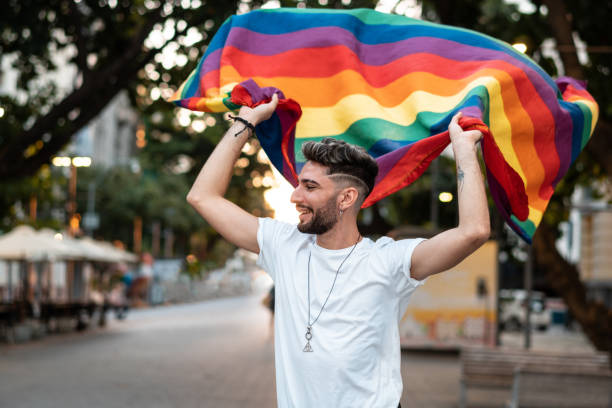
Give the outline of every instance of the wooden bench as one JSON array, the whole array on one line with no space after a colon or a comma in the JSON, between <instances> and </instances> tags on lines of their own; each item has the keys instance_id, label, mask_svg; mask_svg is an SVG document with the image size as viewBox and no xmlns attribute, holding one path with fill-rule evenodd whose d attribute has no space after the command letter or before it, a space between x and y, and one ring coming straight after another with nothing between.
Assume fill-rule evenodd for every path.
<instances>
[{"instance_id":1,"label":"wooden bench","mask_svg":"<svg viewBox=\"0 0 612 408\"><path fill-rule=\"evenodd\" d=\"M528 407L539 408L564 408L577 407L600 408L612 408L612 371L602 372L597 371L589 372L582 372L578 370L559 372L544 366L538 367L520 367L515 370L512 392L512 398L509 404L510 408Z\"/></svg>"},{"instance_id":2,"label":"wooden bench","mask_svg":"<svg viewBox=\"0 0 612 408\"><path fill-rule=\"evenodd\" d=\"M500 348L466 347L461 350L460 408L465 408L467 404L467 388L490 388L507 390L509 396L515 381L515 372L524 372L531 369L545 369L547 373L575 373L579 374L606 373L610 372L608 355L601 353L538 352L522 350L516 350ZM525 381L519 379L518 388L520 396L521 385Z\"/></svg>"}]
</instances>

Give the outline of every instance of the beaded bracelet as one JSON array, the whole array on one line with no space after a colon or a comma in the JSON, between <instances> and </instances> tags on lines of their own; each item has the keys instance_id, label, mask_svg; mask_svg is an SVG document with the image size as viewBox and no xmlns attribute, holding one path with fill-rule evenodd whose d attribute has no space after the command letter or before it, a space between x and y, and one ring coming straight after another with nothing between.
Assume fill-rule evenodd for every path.
<instances>
[{"instance_id":1,"label":"beaded bracelet","mask_svg":"<svg viewBox=\"0 0 612 408\"><path fill-rule=\"evenodd\" d=\"M236 121L238 121L244 124L246 126L234 135L236 137L241 133L248 128L252 130L253 134L255 133L255 126L247 120L238 116L232 116L230 113L229 118L230 118Z\"/></svg>"}]
</instances>

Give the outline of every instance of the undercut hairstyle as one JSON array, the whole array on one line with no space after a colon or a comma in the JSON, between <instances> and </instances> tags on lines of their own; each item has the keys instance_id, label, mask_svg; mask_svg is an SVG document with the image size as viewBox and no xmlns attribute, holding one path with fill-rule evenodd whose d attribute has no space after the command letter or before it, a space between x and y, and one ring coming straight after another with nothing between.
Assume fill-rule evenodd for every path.
<instances>
[{"instance_id":1,"label":"undercut hairstyle","mask_svg":"<svg viewBox=\"0 0 612 408\"><path fill-rule=\"evenodd\" d=\"M310 141L302 144L302 152L306 160L318 163L328 168L328 174L334 178L353 186L356 187L359 192L358 204L361 205L365 199L374 188L375 180L378 173L378 166L376 161L362 147L350 144L343 141L330 138L325 138L318 142Z\"/></svg>"}]
</instances>

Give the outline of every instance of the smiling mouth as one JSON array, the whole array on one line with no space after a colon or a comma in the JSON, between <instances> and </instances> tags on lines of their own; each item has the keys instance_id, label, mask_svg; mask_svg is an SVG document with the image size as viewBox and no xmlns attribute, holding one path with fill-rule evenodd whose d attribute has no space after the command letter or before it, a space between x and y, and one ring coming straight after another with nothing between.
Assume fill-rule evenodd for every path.
<instances>
[{"instance_id":1,"label":"smiling mouth","mask_svg":"<svg viewBox=\"0 0 612 408\"><path fill-rule=\"evenodd\" d=\"M312 214L312 210L306 207L296 207L296 209L299 213L299 217L300 221L303 221L303 217L308 216L306 215Z\"/></svg>"}]
</instances>

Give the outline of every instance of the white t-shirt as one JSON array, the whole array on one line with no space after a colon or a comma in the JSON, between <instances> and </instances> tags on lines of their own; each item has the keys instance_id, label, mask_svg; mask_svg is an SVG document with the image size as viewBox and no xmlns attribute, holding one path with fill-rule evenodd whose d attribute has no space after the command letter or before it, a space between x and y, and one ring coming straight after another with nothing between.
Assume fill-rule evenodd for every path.
<instances>
[{"instance_id":1,"label":"white t-shirt","mask_svg":"<svg viewBox=\"0 0 612 408\"><path fill-rule=\"evenodd\" d=\"M308 318L308 260L310 255L310 322L316 318L329 292L339 266L353 248L330 250L316 245L316 235L300 233L294 225L260 217L257 238L260 250L257 264L270 274L275 284L275 359L278 408L340 408L344 407L397 408L402 392L402 382L400 370L400 356L399 321L405 311L409 295L423 283L410 277L411 254L421 239L395 241L387 237L380 238L375 242L367 238L362 239L342 266L327 304L312 327L311 352L303 352Z\"/></svg>"}]
</instances>

